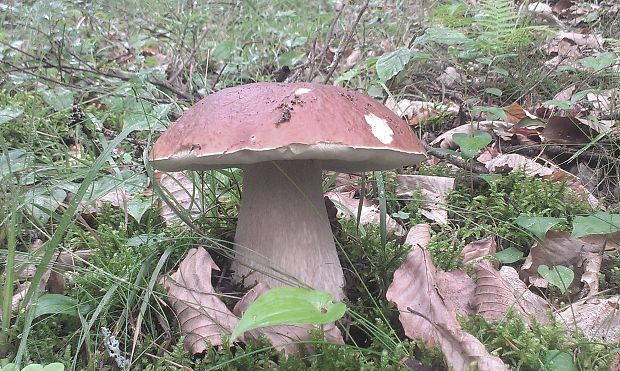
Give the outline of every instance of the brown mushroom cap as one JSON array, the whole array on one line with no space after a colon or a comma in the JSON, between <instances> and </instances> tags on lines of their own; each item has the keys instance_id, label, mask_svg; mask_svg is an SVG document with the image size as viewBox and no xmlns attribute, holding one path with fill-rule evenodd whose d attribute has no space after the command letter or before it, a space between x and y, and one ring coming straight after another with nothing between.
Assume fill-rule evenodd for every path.
<instances>
[{"instance_id":1,"label":"brown mushroom cap","mask_svg":"<svg viewBox=\"0 0 620 371\"><path fill-rule=\"evenodd\" d=\"M363 94L333 86L309 83L256 83L221 90L204 98L184 113L155 143L150 157L154 167L165 171L214 169L225 167L236 167L261 162L283 160L320 160L322 168L345 172L389 169L418 163L425 158L425 152L422 144L405 122L379 102Z\"/></svg>"}]
</instances>

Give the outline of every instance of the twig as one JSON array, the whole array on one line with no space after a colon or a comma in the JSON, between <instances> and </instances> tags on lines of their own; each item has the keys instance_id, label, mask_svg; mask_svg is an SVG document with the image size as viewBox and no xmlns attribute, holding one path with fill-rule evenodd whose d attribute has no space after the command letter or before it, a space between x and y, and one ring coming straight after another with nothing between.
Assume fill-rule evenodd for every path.
<instances>
[{"instance_id":1,"label":"twig","mask_svg":"<svg viewBox=\"0 0 620 371\"><path fill-rule=\"evenodd\" d=\"M189 56L187 57L186 61L181 60L181 66L169 77L167 81L172 84L175 79L180 75L184 68L186 64L190 63L190 62L194 57L206 37L209 30L205 27L204 31L201 36L192 49Z\"/></svg>"},{"instance_id":2,"label":"twig","mask_svg":"<svg viewBox=\"0 0 620 371\"><path fill-rule=\"evenodd\" d=\"M425 143L424 144L425 148L431 155L441 159L445 160L454 165L460 168L472 171L472 172L482 174L486 174L490 172L484 165L474 162L468 162L464 159L460 157L446 153L441 153L432 150L436 148L434 148Z\"/></svg>"},{"instance_id":3,"label":"twig","mask_svg":"<svg viewBox=\"0 0 620 371\"><path fill-rule=\"evenodd\" d=\"M328 72L324 82L325 83L329 82L335 70L338 65L341 58L344 50L349 43L356 29L358 24L367 8L369 4L369 0L367 0L358 13L356 18L347 35L342 40L335 53L334 58L331 64L328 68Z\"/></svg>"},{"instance_id":4,"label":"twig","mask_svg":"<svg viewBox=\"0 0 620 371\"><path fill-rule=\"evenodd\" d=\"M334 34L335 26L339 20L345 8L346 4L342 4L335 18L330 25L330 27L325 41L323 47L321 51L318 55L311 59L311 63L309 67L309 71L307 81L310 82L315 78L314 71L315 65L317 61L321 62L324 58L326 54ZM313 47L313 51L316 44L316 38Z\"/></svg>"}]
</instances>

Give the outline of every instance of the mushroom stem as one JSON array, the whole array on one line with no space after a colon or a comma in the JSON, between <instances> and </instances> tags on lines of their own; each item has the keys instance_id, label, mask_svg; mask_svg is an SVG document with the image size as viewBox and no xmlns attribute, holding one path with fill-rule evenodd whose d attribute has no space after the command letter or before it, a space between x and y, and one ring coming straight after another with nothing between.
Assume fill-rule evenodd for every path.
<instances>
[{"instance_id":1,"label":"mushroom stem","mask_svg":"<svg viewBox=\"0 0 620 371\"><path fill-rule=\"evenodd\" d=\"M235 239L235 260L232 267L237 281L243 278L245 283L257 281L267 282L271 287L294 283L298 280L313 288L329 292L338 300L343 298L343 273L336 250L325 206L322 189L322 176L320 162L311 160L265 162L246 166L244 170L244 179L242 199Z\"/></svg>"}]
</instances>

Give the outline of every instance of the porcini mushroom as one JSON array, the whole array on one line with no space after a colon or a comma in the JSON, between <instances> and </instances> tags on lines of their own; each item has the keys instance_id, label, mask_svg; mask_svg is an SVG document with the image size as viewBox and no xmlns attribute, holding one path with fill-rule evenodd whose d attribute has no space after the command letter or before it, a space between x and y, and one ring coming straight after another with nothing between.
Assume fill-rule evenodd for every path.
<instances>
[{"instance_id":1,"label":"porcini mushroom","mask_svg":"<svg viewBox=\"0 0 620 371\"><path fill-rule=\"evenodd\" d=\"M338 300L343 298L343 274L327 216L322 191L322 169L346 172L389 169L416 164L425 158L423 145L405 122L379 102L360 93L332 86L308 83L256 83L221 90L203 99L184 113L154 144L150 157L154 167L163 171L202 170L230 167L242 167L244 176L241 204L235 238L235 259L233 269L236 278L245 277L245 282L261 281L273 286L282 286L282 271L314 288L329 292Z\"/></svg>"}]
</instances>

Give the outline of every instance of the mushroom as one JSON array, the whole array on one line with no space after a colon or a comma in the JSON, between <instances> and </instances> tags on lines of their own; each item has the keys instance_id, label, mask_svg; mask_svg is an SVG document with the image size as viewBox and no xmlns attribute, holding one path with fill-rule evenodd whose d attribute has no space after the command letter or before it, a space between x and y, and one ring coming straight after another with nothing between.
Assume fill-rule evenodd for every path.
<instances>
[{"instance_id":1,"label":"mushroom","mask_svg":"<svg viewBox=\"0 0 620 371\"><path fill-rule=\"evenodd\" d=\"M329 292L338 300L343 298L344 278L324 204L322 185L322 169L344 172L391 169L416 164L426 158L423 145L405 122L383 105L368 96L335 86L307 83L255 83L221 90L204 98L184 113L154 144L150 157L154 168L166 171L203 170L231 167L240 167L244 174L242 197L235 237L235 258L232 265L235 280L264 282L273 287L300 281L311 287Z\"/></svg>"}]
</instances>

